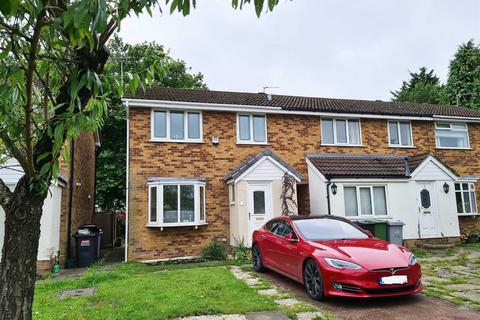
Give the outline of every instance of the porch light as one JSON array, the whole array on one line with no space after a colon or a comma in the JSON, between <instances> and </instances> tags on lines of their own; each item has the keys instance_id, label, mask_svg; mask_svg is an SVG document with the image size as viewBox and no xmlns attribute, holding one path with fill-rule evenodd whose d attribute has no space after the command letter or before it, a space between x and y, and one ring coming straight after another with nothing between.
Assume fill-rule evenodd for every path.
<instances>
[{"instance_id":1,"label":"porch light","mask_svg":"<svg viewBox=\"0 0 480 320\"><path fill-rule=\"evenodd\" d=\"M448 193L449 191L449 185L445 182L443 186L443 189L445 193Z\"/></svg>"},{"instance_id":2,"label":"porch light","mask_svg":"<svg viewBox=\"0 0 480 320\"><path fill-rule=\"evenodd\" d=\"M332 194L335 195L336 195L337 191L337 186L334 182L331 186Z\"/></svg>"}]
</instances>

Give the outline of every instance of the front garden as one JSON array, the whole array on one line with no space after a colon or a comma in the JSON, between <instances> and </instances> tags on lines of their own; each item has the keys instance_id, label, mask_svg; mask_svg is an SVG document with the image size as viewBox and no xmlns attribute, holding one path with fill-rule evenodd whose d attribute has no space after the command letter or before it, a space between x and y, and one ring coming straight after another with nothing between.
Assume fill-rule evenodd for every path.
<instances>
[{"instance_id":1,"label":"front garden","mask_svg":"<svg viewBox=\"0 0 480 320\"><path fill-rule=\"evenodd\" d=\"M437 297L471 309L480 310L480 243L468 243L443 251L434 251L414 250L422 266L423 278L425 286L423 293L427 295Z\"/></svg>"}]
</instances>

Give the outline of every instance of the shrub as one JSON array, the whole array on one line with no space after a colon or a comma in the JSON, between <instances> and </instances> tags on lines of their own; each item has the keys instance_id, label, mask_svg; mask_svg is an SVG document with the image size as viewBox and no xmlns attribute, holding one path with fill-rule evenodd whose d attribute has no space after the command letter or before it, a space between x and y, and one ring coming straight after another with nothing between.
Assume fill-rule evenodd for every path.
<instances>
[{"instance_id":1,"label":"shrub","mask_svg":"<svg viewBox=\"0 0 480 320\"><path fill-rule=\"evenodd\" d=\"M206 260L226 260L227 256L226 250L224 245L218 241L214 239L212 242L202 249L202 258Z\"/></svg>"},{"instance_id":2,"label":"shrub","mask_svg":"<svg viewBox=\"0 0 480 320\"><path fill-rule=\"evenodd\" d=\"M244 262L250 259L250 248L249 248L245 245L243 237L241 238L234 237L234 258L239 262Z\"/></svg>"}]
</instances>

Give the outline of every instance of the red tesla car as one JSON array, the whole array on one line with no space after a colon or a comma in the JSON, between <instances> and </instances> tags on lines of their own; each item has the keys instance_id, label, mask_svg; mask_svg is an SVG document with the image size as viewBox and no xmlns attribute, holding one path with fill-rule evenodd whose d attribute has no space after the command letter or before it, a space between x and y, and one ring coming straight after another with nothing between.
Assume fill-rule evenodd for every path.
<instances>
[{"instance_id":1,"label":"red tesla car","mask_svg":"<svg viewBox=\"0 0 480 320\"><path fill-rule=\"evenodd\" d=\"M304 284L307 292L313 299L319 300L326 296L361 297L378 297L404 295L420 292L423 288L421 277L421 268L413 254L405 248L374 237L368 232L344 218L332 216L302 217L296 216L273 218L261 228L253 233L252 251L253 257L253 265L256 271L260 272L267 268Z\"/></svg>"}]
</instances>

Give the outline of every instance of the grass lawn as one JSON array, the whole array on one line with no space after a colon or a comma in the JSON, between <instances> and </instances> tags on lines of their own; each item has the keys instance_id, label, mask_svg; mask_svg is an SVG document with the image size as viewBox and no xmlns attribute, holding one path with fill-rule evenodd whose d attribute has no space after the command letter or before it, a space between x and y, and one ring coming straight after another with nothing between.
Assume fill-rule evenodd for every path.
<instances>
[{"instance_id":1,"label":"grass lawn","mask_svg":"<svg viewBox=\"0 0 480 320\"><path fill-rule=\"evenodd\" d=\"M186 269L176 268L149 267L134 263L129 263L118 266L109 271L99 271L95 268L90 268L85 275L77 279L55 280L47 280L37 284L33 309L33 319L155 319L166 319L183 316L211 314L226 314L243 313L251 311L277 310L278 306L270 298L259 295L253 288L249 288L245 283L237 279L224 267L199 267ZM97 289L95 296L70 298L63 300L59 300L58 296L63 290L93 287Z\"/></svg>"}]
</instances>

